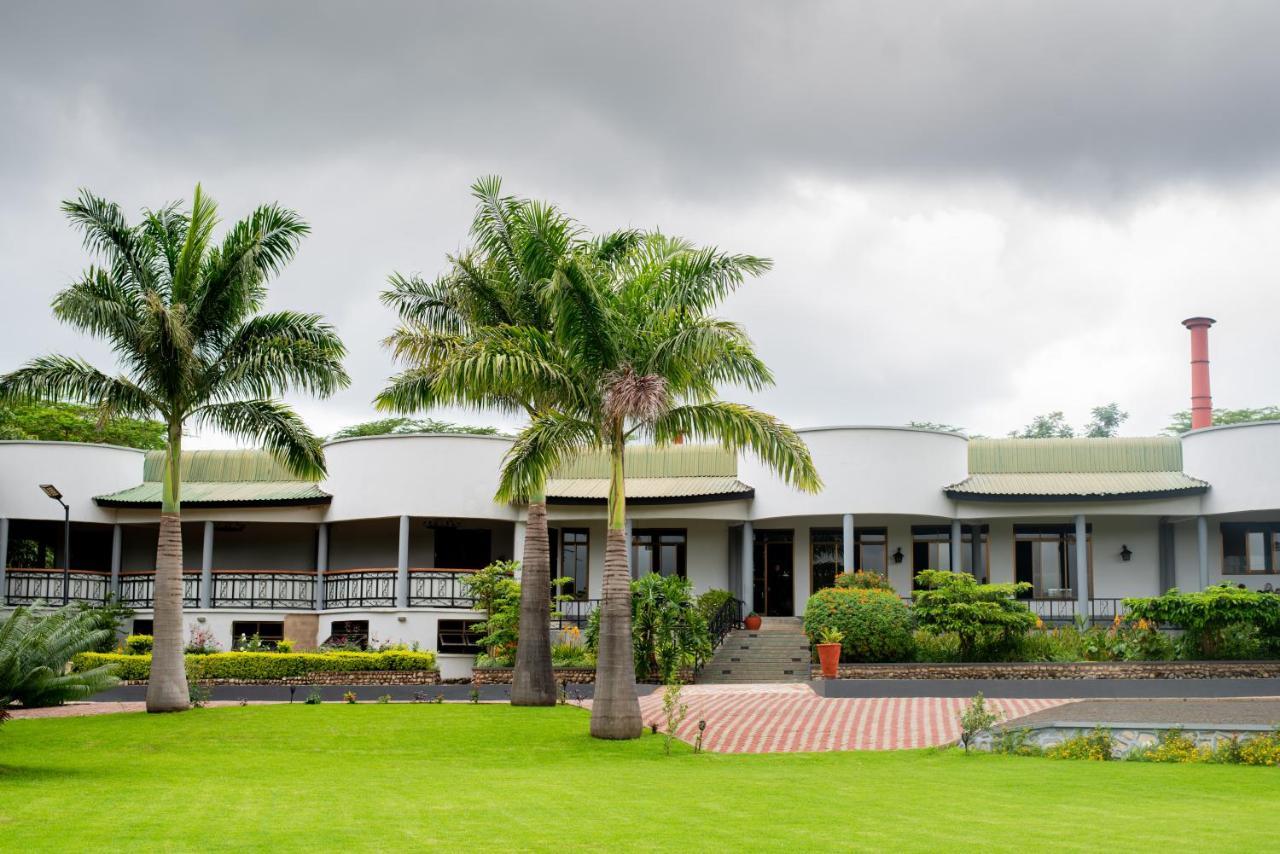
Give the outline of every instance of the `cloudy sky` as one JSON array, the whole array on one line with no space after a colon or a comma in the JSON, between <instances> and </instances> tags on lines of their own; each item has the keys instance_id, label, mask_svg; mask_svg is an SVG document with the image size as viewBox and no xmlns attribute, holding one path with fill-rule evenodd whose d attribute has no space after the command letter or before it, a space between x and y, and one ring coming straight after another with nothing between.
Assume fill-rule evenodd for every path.
<instances>
[{"instance_id":1,"label":"cloudy sky","mask_svg":"<svg viewBox=\"0 0 1280 854\"><path fill-rule=\"evenodd\" d=\"M393 367L378 343L394 322L376 299L390 271L433 273L466 241L472 179L497 172L510 192L555 200L591 229L658 226L702 243L772 257L776 268L725 303L723 314L743 322L779 378L777 387L751 399L799 426L929 420L999 435L1052 408L1083 424L1091 406L1115 400L1133 414L1125 433L1156 432L1188 401L1188 339L1178 321L1200 313L1218 318L1212 337L1215 403L1227 407L1280 403L1280 338L1269 318L1280 316L1280 50L1280 3L1077 2L832 2L245 3L5 2L0 14L0 370L46 351L74 352L108 364L110 353L52 320L48 302L88 261L57 205L85 186L132 211L187 197L200 180L230 220L271 199L297 209L314 227L297 260L272 286L270 305L320 311L337 325L351 351L352 388L329 402L295 401L321 433L373 416L369 402ZM484 415L442 414L500 424Z\"/></svg>"}]
</instances>

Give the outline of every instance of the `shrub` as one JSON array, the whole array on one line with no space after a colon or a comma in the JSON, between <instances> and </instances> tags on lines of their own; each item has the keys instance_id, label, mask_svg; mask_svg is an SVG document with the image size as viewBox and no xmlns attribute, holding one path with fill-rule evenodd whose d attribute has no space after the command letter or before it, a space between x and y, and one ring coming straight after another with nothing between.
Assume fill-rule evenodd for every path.
<instances>
[{"instance_id":1,"label":"shrub","mask_svg":"<svg viewBox=\"0 0 1280 854\"><path fill-rule=\"evenodd\" d=\"M311 686L308 694L304 701L304 704L313 705L322 703L322 694L317 686Z\"/></svg>"},{"instance_id":2,"label":"shrub","mask_svg":"<svg viewBox=\"0 0 1280 854\"><path fill-rule=\"evenodd\" d=\"M134 655L150 654L153 647L153 635L148 635L132 634L127 637L124 646L124 653Z\"/></svg>"},{"instance_id":3,"label":"shrub","mask_svg":"<svg viewBox=\"0 0 1280 854\"><path fill-rule=\"evenodd\" d=\"M915 652L915 660L922 663L950 663L960 661L959 644L958 636L953 633L937 634L922 630L917 630L912 633Z\"/></svg>"},{"instance_id":4,"label":"shrub","mask_svg":"<svg viewBox=\"0 0 1280 854\"><path fill-rule=\"evenodd\" d=\"M324 672L433 670L437 667L435 653L395 650L381 653L361 652L290 653L262 652L231 652L186 656L186 667L189 677L197 679L270 680L304 676L311 673ZM142 681L149 677L150 656L88 653L82 653L74 658L73 667L78 672L106 665L117 678Z\"/></svg>"},{"instance_id":5,"label":"shrub","mask_svg":"<svg viewBox=\"0 0 1280 854\"><path fill-rule=\"evenodd\" d=\"M830 628L842 633L842 659L851 662L909 661L913 656L912 617L909 607L895 594L884 590L861 588L827 588L811 596L805 608L804 627L809 637L816 637L821 630Z\"/></svg>"},{"instance_id":6,"label":"shrub","mask_svg":"<svg viewBox=\"0 0 1280 854\"><path fill-rule=\"evenodd\" d=\"M348 704L357 704L357 696L355 692L350 690L343 693L343 701Z\"/></svg>"},{"instance_id":7,"label":"shrub","mask_svg":"<svg viewBox=\"0 0 1280 854\"><path fill-rule=\"evenodd\" d=\"M1228 582L1193 593L1182 593L1175 588L1158 597L1125 599L1124 604L1131 619L1143 619L1151 623L1179 627L1184 630L1182 644L1184 656L1209 658L1252 657L1260 653L1280 629L1280 596L1270 593L1241 589Z\"/></svg>"},{"instance_id":8,"label":"shrub","mask_svg":"<svg viewBox=\"0 0 1280 854\"><path fill-rule=\"evenodd\" d=\"M192 679L188 679L189 703L194 708L203 708L209 701L211 692L209 688Z\"/></svg>"},{"instance_id":9,"label":"shrub","mask_svg":"<svg viewBox=\"0 0 1280 854\"><path fill-rule=\"evenodd\" d=\"M1044 752L1043 748L1031 740L1031 729L1025 727L1016 730L1006 729L996 733L992 743L992 753L1020 756L1041 756Z\"/></svg>"},{"instance_id":10,"label":"shrub","mask_svg":"<svg viewBox=\"0 0 1280 854\"><path fill-rule=\"evenodd\" d=\"M275 642L275 651L279 653L289 653L293 651L294 641L284 639Z\"/></svg>"},{"instance_id":11,"label":"shrub","mask_svg":"<svg viewBox=\"0 0 1280 854\"><path fill-rule=\"evenodd\" d=\"M197 654L209 654L221 651L221 647L214 635L212 629L197 624L191 626L188 641L183 651L188 655Z\"/></svg>"},{"instance_id":12,"label":"shrub","mask_svg":"<svg viewBox=\"0 0 1280 854\"><path fill-rule=\"evenodd\" d=\"M485 634L479 641L491 658L514 661L519 629L520 586L513 576L520 563L499 561L463 578L464 582L476 600L476 609L485 613L487 617L473 626Z\"/></svg>"},{"instance_id":13,"label":"shrub","mask_svg":"<svg viewBox=\"0 0 1280 854\"><path fill-rule=\"evenodd\" d=\"M90 666L71 674L64 673L68 661L81 655L102 655L86 651L98 648L110 633L92 612L70 606L48 613L39 614L19 605L0 625L0 711L15 702L30 707L58 705L68 700L84 698L114 685L117 680L103 666Z\"/></svg>"},{"instance_id":14,"label":"shrub","mask_svg":"<svg viewBox=\"0 0 1280 854\"><path fill-rule=\"evenodd\" d=\"M1037 618L1014 597L1031 588L1026 582L1010 584L980 584L969 573L934 570L923 570L916 576L921 588L913 593L915 619L920 627L936 633L954 632L959 639L959 653L962 660L973 660L981 650L984 657L998 657L1007 653L1037 622Z\"/></svg>"},{"instance_id":15,"label":"shrub","mask_svg":"<svg viewBox=\"0 0 1280 854\"><path fill-rule=\"evenodd\" d=\"M101 605L93 605L86 603L78 603L74 606L79 611L88 615L87 619L97 628L105 630L102 640L90 651L99 652L111 652L116 650L118 637L123 631L122 627L133 617L135 612L127 606L122 604L116 595L108 595L106 601Z\"/></svg>"},{"instance_id":16,"label":"shrub","mask_svg":"<svg viewBox=\"0 0 1280 854\"><path fill-rule=\"evenodd\" d=\"M961 729L960 739L966 753L968 753L973 742L980 735L991 731L992 727L1002 719L999 711L988 708L984 697L980 691L959 715L959 721Z\"/></svg>"},{"instance_id":17,"label":"shrub","mask_svg":"<svg viewBox=\"0 0 1280 854\"><path fill-rule=\"evenodd\" d=\"M632 621L635 670L638 680L656 679L666 684L675 680L681 668L693 665L698 655L710 653L710 641L706 623L695 604L691 583L677 576L668 576L652 573L632 582ZM599 608L589 618L586 636L587 647L593 653L597 651L599 636Z\"/></svg>"},{"instance_id":18,"label":"shrub","mask_svg":"<svg viewBox=\"0 0 1280 854\"><path fill-rule=\"evenodd\" d=\"M1239 756L1241 764L1249 765L1270 766L1280 765L1280 730L1250 738L1241 743L1239 749Z\"/></svg>"},{"instance_id":19,"label":"shrub","mask_svg":"<svg viewBox=\"0 0 1280 854\"><path fill-rule=\"evenodd\" d=\"M835 587L843 589L864 589L883 590L891 592L895 592L887 576L878 572L863 570L857 570L851 573L842 573L837 575L835 579Z\"/></svg>"},{"instance_id":20,"label":"shrub","mask_svg":"<svg viewBox=\"0 0 1280 854\"><path fill-rule=\"evenodd\" d=\"M1044 753L1046 757L1057 759L1080 759L1096 761L1110 761L1114 759L1114 740L1110 729L1098 726L1089 733L1075 736L1045 749Z\"/></svg>"},{"instance_id":21,"label":"shrub","mask_svg":"<svg viewBox=\"0 0 1280 854\"><path fill-rule=\"evenodd\" d=\"M734 600L735 596L730 591L719 589L713 589L700 594L696 599L696 606L704 621L710 623L725 605Z\"/></svg>"},{"instance_id":22,"label":"shrub","mask_svg":"<svg viewBox=\"0 0 1280 854\"><path fill-rule=\"evenodd\" d=\"M1129 760L1166 763L1187 763L1208 761L1212 753L1208 747L1198 748L1194 740L1186 736L1179 727L1160 731L1157 744L1146 747L1135 748L1125 758Z\"/></svg>"}]
</instances>

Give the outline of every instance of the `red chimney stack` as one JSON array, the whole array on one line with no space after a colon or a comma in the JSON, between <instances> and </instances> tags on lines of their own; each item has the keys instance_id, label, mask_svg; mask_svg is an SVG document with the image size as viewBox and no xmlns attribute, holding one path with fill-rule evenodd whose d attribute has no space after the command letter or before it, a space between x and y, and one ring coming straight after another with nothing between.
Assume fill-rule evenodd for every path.
<instances>
[{"instance_id":1,"label":"red chimney stack","mask_svg":"<svg viewBox=\"0 0 1280 854\"><path fill-rule=\"evenodd\" d=\"M1206 317L1192 317L1181 322L1191 333L1191 425L1193 430L1212 426L1213 421L1210 383L1208 345L1208 329L1217 321Z\"/></svg>"}]
</instances>

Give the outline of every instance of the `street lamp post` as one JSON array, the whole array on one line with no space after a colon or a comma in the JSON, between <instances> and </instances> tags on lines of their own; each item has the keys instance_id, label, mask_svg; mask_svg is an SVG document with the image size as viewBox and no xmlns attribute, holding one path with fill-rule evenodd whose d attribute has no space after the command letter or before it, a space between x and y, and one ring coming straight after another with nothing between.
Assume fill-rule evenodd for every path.
<instances>
[{"instance_id":1,"label":"street lamp post","mask_svg":"<svg viewBox=\"0 0 1280 854\"><path fill-rule=\"evenodd\" d=\"M41 484L40 488L46 495L60 504L64 510L64 539L63 562L63 606L69 604L70 562L70 536L69 505L64 501L61 493L53 484Z\"/></svg>"}]
</instances>

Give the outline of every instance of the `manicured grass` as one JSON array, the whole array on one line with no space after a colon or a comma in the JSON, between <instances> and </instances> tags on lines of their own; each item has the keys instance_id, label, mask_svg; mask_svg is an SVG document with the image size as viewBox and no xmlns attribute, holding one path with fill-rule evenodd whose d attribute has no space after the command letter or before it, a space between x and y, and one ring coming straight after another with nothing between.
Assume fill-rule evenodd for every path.
<instances>
[{"instance_id":1,"label":"manicured grass","mask_svg":"<svg viewBox=\"0 0 1280 854\"><path fill-rule=\"evenodd\" d=\"M1280 769L1095 763L962 755L958 750L757 756L694 755L684 744L666 758L659 736L623 744L589 740L586 713L573 708L519 709L498 705L302 705L207 709L166 716L128 715L13 721L0 728L0 847L7 851L248 850L574 850L958 850L1107 849L1256 850L1280 848Z\"/></svg>"}]
</instances>

